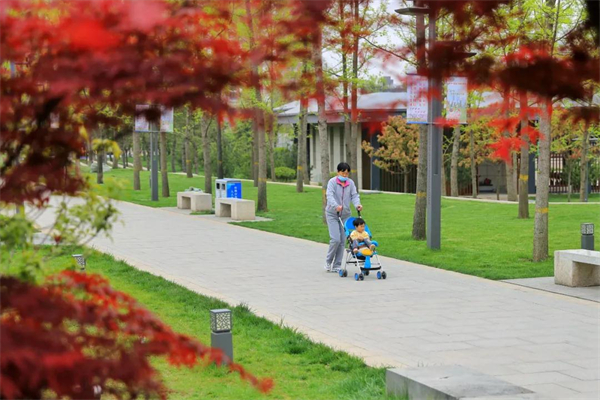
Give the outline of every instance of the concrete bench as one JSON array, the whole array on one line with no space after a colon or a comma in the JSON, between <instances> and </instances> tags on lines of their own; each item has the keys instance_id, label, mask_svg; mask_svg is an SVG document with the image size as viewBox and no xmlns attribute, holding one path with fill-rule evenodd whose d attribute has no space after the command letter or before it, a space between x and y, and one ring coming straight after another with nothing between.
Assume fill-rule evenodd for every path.
<instances>
[{"instance_id":1,"label":"concrete bench","mask_svg":"<svg viewBox=\"0 0 600 400\"><path fill-rule=\"evenodd\" d=\"M230 217L234 220L255 220L255 202L252 200L229 198L217 198L215 201L215 215L218 217Z\"/></svg>"},{"instance_id":2,"label":"concrete bench","mask_svg":"<svg viewBox=\"0 0 600 400\"><path fill-rule=\"evenodd\" d=\"M191 211L212 211L212 195L208 193L189 191L191 192L177 192L177 208L182 209L191 209Z\"/></svg>"},{"instance_id":3,"label":"concrete bench","mask_svg":"<svg viewBox=\"0 0 600 400\"><path fill-rule=\"evenodd\" d=\"M555 251L554 264L554 271L555 283L558 284L573 287L579 287L596 286L600 285L600 252L588 250L579 249L577 250L565 250Z\"/></svg>"}]
</instances>

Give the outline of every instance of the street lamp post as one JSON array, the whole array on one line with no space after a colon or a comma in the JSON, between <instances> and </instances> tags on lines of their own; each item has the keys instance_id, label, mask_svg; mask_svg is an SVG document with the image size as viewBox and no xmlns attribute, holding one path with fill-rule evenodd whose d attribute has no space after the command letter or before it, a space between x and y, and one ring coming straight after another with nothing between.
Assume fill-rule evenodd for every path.
<instances>
[{"instance_id":1,"label":"street lamp post","mask_svg":"<svg viewBox=\"0 0 600 400\"><path fill-rule=\"evenodd\" d=\"M427 241L428 249L440 249L441 245L441 174L442 152L442 129L436 122L441 116L441 101L440 96L442 83L440 77L434 77L431 72L435 68L430 56L428 68L430 72L428 80L429 101L428 120L427 163L427 207L426 211ZM417 16L417 39L418 45L424 45L424 30L423 15L429 15L428 27L429 35L429 49L431 50L435 44L436 38L436 18L429 8L425 7L414 6L396 10L397 14ZM421 68L424 62L421 48L418 63Z\"/></svg>"},{"instance_id":2,"label":"street lamp post","mask_svg":"<svg viewBox=\"0 0 600 400\"><path fill-rule=\"evenodd\" d=\"M160 125L152 121L150 124L151 163L151 201L158 201L158 163L157 140L158 142L157 133L157 125L160 126Z\"/></svg>"}]
</instances>

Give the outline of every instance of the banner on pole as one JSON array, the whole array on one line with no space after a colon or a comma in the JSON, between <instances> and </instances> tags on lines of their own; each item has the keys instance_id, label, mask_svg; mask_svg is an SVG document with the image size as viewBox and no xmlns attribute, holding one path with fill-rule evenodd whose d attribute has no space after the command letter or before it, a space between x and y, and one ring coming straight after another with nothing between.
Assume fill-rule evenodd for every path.
<instances>
[{"instance_id":1,"label":"banner on pole","mask_svg":"<svg viewBox=\"0 0 600 400\"><path fill-rule=\"evenodd\" d=\"M407 123L412 124L428 124L428 78L423 76L413 75L409 75L407 82L408 101L407 108Z\"/></svg>"},{"instance_id":2,"label":"banner on pole","mask_svg":"<svg viewBox=\"0 0 600 400\"><path fill-rule=\"evenodd\" d=\"M173 131L173 121L174 111L172 107L168 109L163 106L158 106L161 112L160 125L160 131L172 133ZM149 121L142 115L138 115L135 119L135 128L134 128L136 132L151 132L150 125ZM149 108L151 105L136 105L136 113L138 113Z\"/></svg>"},{"instance_id":3,"label":"banner on pole","mask_svg":"<svg viewBox=\"0 0 600 400\"><path fill-rule=\"evenodd\" d=\"M447 90L445 105L446 111L446 120L458 121L459 124L467 124L467 99L468 95L467 86L467 78L463 77L451 77L446 80Z\"/></svg>"}]
</instances>

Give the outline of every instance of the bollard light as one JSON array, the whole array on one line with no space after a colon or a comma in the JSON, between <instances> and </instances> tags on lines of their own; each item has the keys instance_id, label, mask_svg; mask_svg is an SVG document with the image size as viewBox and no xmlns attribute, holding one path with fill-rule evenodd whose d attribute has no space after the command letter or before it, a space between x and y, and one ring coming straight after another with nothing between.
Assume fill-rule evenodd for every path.
<instances>
[{"instance_id":1,"label":"bollard light","mask_svg":"<svg viewBox=\"0 0 600 400\"><path fill-rule=\"evenodd\" d=\"M211 347L221 350L228 358L230 362L233 362L233 354L232 333L231 334L232 327L232 312L228 309L217 309L213 310L210 310L211 336Z\"/></svg>"},{"instance_id":2,"label":"bollard light","mask_svg":"<svg viewBox=\"0 0 600 400\"><path fill-rule=\"evenodd\" d=\"M232 330L232 312L228 309L218 309L214 310L210 310L211 320L211 328L212 332L217 333L227 332Z\"/></svg>"},{"instance_id":3,"label":"bollard light","mask_svg":"<svg viewBox=\"0 0 600 400\"><path fill-rule=\"evenodd\" d=\"M71 256L75 259L80 268L81 273L82 272L85 272L86 268L86 261L85 257L81 254L75 254Z\"/></svg>"},{"instance_id":4,"label":"bollard light","mask_svg":"<svg viewBox=\"0 0 600 400\"><path fill-rule=\"evenodd\" d=\"M594 250L594 223L581 223L581 248L588 250Z\"/></svg>"}]
</instances>

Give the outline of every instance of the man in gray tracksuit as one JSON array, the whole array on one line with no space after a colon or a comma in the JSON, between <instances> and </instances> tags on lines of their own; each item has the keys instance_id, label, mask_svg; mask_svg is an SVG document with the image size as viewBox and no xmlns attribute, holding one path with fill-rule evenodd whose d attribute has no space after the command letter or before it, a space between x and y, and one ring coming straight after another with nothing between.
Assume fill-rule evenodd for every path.
<instances>
[{"instance_id":1,"label":"man in gray tracksuit","mask_svg":"<svg viewBox=\"0 0 600 400\"><path fill-rule=\"evenodd\" d=\"M338 220L338 212L344 224L351 214L350 203L351 201L355 207L359 211L363 210L355 183L348 176L350 172L350 166L346 163L340 163L337 167L338 175L330 179L327 186L326 195L327 199L326 212L326 218L328 226L330 238L330 242L324 269L328 272L337 272L341 266L344 255L345 241L345 234L343 229Z\"/></svg>"}]
</instances>

